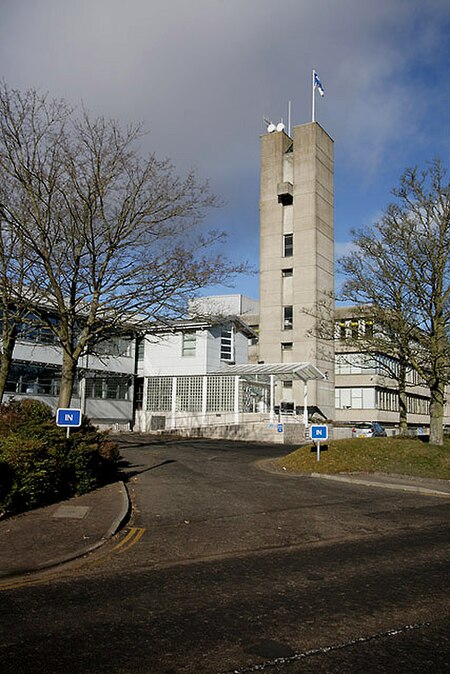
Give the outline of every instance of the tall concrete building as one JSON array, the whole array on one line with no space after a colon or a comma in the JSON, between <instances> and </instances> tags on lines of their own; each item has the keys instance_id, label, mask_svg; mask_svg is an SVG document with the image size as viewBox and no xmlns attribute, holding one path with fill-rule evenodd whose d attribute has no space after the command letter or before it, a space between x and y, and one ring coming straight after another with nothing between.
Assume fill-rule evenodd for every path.
<instances>
[{"instance_id":1,"label":"tall concrete building","mask_svg":"<svg viewBox=\"0 0 450 674\"><path fill-rule=\"evenodd\" d=\"M292 362L310 362L328 375L328 379L309 383L307 402L309 415L318 414L325 418L334 419L334 340L321 339L317 323L317 307L330 301L334 288L334 192L333 141L317 122L294 127L293 139L283 130L265 134L261 138L260 227L260 288L259 361L267 363ZM285 382L278 394L278 401L302 411L304 401L302 385L296 382ZM328 317L332 325L333 319L331 311Z\"/></svg>"}]
</instances>

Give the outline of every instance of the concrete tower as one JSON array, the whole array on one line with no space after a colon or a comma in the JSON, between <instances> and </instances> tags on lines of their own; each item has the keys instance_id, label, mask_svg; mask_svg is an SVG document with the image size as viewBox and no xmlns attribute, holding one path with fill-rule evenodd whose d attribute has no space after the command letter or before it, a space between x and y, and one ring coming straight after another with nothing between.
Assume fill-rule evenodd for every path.
<instances>
[{"instance_id":1,"label":"concrete tower","mask_svg":"<svg viewBox=\"0 0 450 674\"><path fill-rule=\"evenodd\" d=\"M309 383L307 404L310 415L317 412L330 419L334 419L334 340L321 339L316 307L329 299L334 290L334 232L333 141L317 123L309 123L295 127L292 140L283 130L261 136L260 230L260 311L259 360L265 362L310 362L327 374L328 380ZM301 384L286 382L277 395L278 401L293 402L296 407L303 407L303 392ZM331 311L325 318L332 322Z\"/></svg>"}]
</instances>

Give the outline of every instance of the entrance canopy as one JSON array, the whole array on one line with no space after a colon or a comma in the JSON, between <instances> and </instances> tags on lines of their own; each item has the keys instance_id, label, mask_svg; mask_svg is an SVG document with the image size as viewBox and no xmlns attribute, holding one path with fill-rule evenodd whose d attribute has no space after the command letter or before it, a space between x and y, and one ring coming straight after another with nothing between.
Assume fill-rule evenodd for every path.
<instances>
[{"instance_id":1,"label":"entrance canopy","mask_svg":"<svg viewBox=\"0 0 450 674\"><path fill-rule=\"evenodd\" d=\"M232 365L228 365L219 370L209 373L216 375L232 375L239 376L243 378L268 377L273 376L275 379L283 381L290 380L300 380L304 382L311 380L321 380L326 379L326 375L320 371L317 367L309 363L295 362L294 363L254 364Z\"/></svg>"},{"instance_id":2,"label":"entrance canopy","mask_svg":"<svg viewBox=\"0 0 450 674\"><path fill-rule=\"evenodd\" d=\"M273 423L275 416L275 399L274 390L275 380L282 381L302 380L304 388L303 422L306 428L308 424L307 382L311 380L323 380L327 378L326 374L321 372L318 368L310 363L302 362L287 363L229 365L220 370L210 373L216 375L233 375L237 377L251 381L266 381L270 382L270 422Z\"/></svg>"}]
</instances>

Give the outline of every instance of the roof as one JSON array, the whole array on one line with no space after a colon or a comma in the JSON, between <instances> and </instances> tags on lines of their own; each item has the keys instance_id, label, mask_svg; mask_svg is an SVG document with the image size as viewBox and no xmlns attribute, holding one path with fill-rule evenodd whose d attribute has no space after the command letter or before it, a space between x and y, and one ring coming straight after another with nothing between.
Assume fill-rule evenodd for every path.
<instances>
[{"instance_id":1,"label":"roof","mask_svg":"<svg viewBox=\"0 0 450 674\"><path fill-rule=\"evenodd\" d=\"M303 362L296 362L292 363L255 364L235 365L225 365L219 370L207 373L214 375L231 375L254 378L256 376L263 378L267 378L272 375L279 380L301 380L305 382L309 380L319 380L326 379L326 375L311 363Z\"/></svg>"},{"instance_id":2,"label":"roof","mask_svg":"<svg viewBox=\"0 0 450 674\"><path fill-rule=\"evenodd\" d=\"M155 322L151 324L147 324L148 329L148 333L156 334L158 333L163 334L169 332L180 332L192 330L204 330L219 325L224 325L233 323L237 331L243 333L246 337L251 338L256 336L255 331L240 317L233 314L228 316L212 316L183 319L178 319Z\"/></svg>"}]
</instances>

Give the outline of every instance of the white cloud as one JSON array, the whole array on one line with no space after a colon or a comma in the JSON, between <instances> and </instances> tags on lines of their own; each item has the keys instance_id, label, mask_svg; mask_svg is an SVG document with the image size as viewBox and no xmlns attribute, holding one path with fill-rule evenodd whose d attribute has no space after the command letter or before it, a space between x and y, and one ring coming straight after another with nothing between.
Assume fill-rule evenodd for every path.
<instances>
[{"instance_id":1,"label":"white cloud","mask_svg":"<svg viewBox=\"0 0 450 674\"><path fill-rule=\"evenodd\" d=\"M339 242L335 241L335 258L338 259L343 256L348 255L354 251L355 247L353 241L349 241Z\"/></svg>"}]
</instances>

